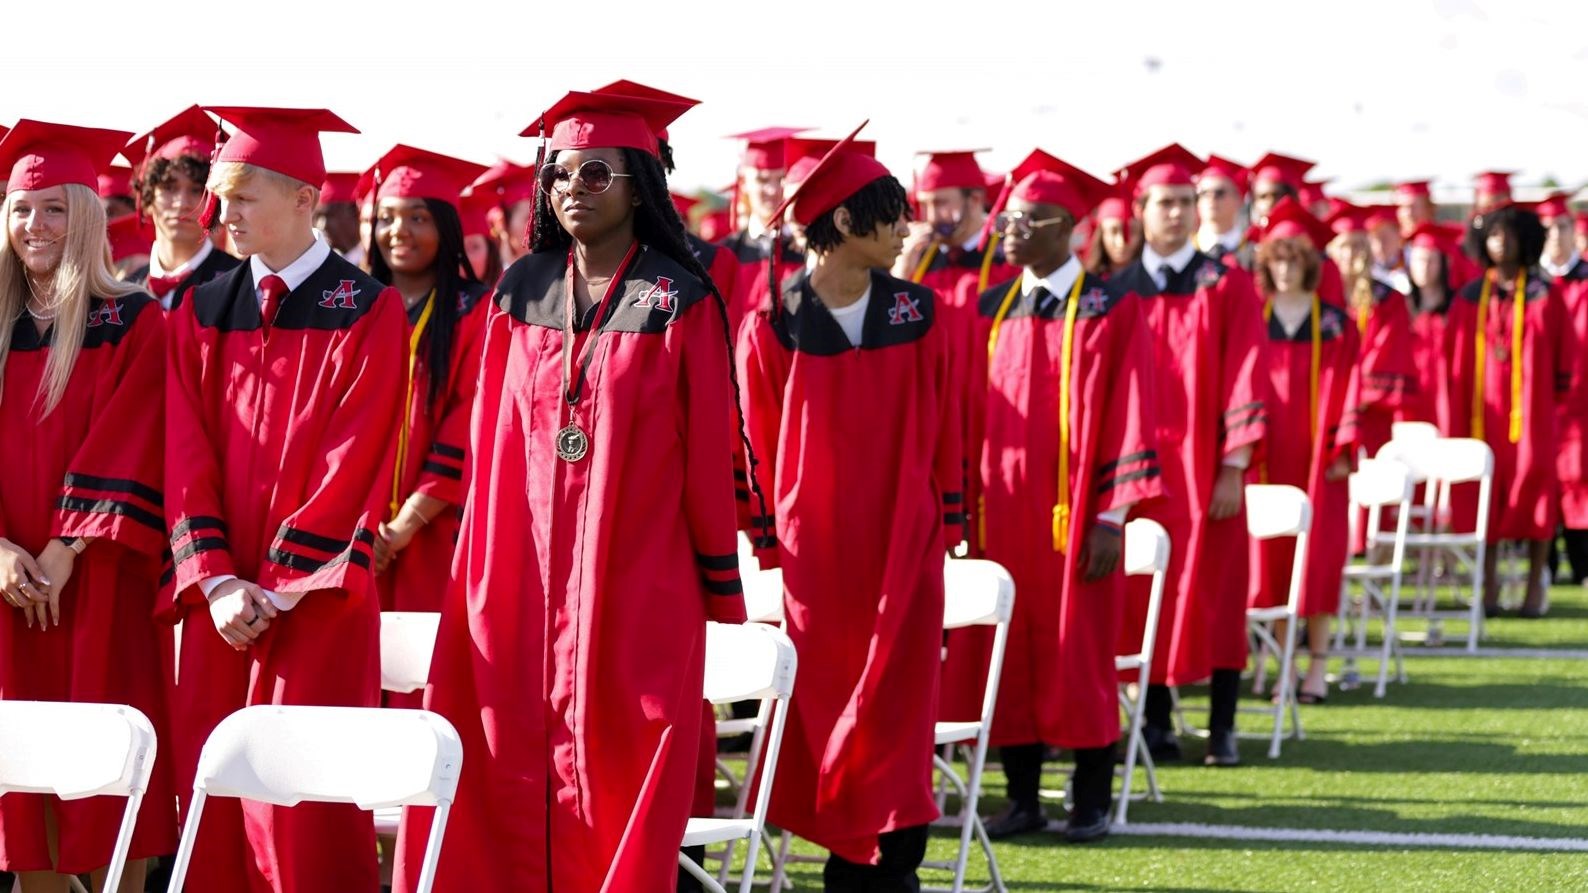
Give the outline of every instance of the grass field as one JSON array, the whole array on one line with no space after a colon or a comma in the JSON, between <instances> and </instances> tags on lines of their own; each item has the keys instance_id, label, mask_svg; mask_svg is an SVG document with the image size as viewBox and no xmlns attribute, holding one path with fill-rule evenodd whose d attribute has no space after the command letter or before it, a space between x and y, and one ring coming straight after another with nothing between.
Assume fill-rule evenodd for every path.
<instances>
[{"instance_id":1,"label":"grass field","mask_svg":"<svg viewBox=\"0 0 1588 893\"><path fill-rule=\"evenodd\" d=\"M1280 760L1267 760L1264 741L1242 741L1242 767L1220 770L1200 767L1201 742L1185 741L1188 763L1160 768L1165 801L1132 804L1131 827L1174 823L1263 828L1461 835L1501 835L1550 841L1588 839L1588 597L1575 587L1557 587L1546 620L1493 620L1484 647L1524 649L1583 649L1577 658L1462 658L1454 645L1431 654L1408 648L1409 685L1392 684L1384 700L1373 699L1370 684L1351 691L1332 690L1328 704L1301 708L1307 740L1286 742ZM1117 833L1099 845L1066 845L1050 832L995 844L1006 884L1011 891L1265 891L1588 891L1588 852L1552 852L1517 849L1355 844L1304 840L1279 842ZM795 891L820 891L820 865L802 864L791 868ZM982 813L1002 809L1003 777L991 766ZM949 858L958 839L954 831L935 831L929 858ZM1194 690L1185 694L1189 720L1202 721L1205 702ZM973 848L970 879L985 881L985 868ZM1450 624L1446 640L1464 639L1465 627ZM1045 787L1063 788L1063 775L1054 771ZM815 847L796 845L796 851L817 856ZM1062 815L1062 804L1051 802L1050 815ZM928 873L922 878L930 883L945 876ZM1377 670L1366 662L1364 677Z\"/></svg>"}]
</instances>

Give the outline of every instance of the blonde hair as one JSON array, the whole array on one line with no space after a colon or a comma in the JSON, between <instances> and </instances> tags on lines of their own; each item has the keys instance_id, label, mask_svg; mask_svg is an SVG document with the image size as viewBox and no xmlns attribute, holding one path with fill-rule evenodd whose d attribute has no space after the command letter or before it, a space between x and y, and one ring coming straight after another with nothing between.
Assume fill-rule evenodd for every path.
<instances>
[{"instance_id":1,"label":"blonde hair","mask_svg":"<svg viewBox=\"0 0 1588 893\"><path fill-rule=\"evenodd\" d=\"M319 189L316 184L310 184L292 177L258 166L241 162L217 162L211 166L205 188L220 199L235 193L254 178L290 194L306 186L314 190L314 202L318 203Z\"/></svg>"},{"instance_id":2,"label":"blonde hair","mask_svg":"<svg viewBox=\"0 0 1588 893\"><path fill-rule=\"evenodd\" d=\"M38 397L42 400L44 416L53 411L64 395L85 337L91 298L114 299L138 293L140 288L117 280L114 274L103 206L95 190L82 184L65 184L67 223L63 256L52 277L53 302L59 309L53 323L54 335ZM3 376L15 326L19 323L31 289L26 276L26 269L8 237L0 240L0 382ZM17 191L7 194L3 206L4 220L9 221Z\"/></svg>"}]
</instances>

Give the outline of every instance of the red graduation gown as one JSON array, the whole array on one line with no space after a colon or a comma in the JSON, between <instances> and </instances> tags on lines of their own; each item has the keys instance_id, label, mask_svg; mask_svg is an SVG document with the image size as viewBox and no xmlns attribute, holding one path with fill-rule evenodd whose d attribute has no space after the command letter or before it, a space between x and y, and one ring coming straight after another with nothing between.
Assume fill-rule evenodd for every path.
<instances>
[{"instance_id":1,"label":"red graduation gown","mask_svg":"<svg viewBox=\"0 0 1588 893\"><path fill-rule=\"evenodd\" d=\"M261 330L260 308L249 263L201 286L171 316L167 400L166 507L173 552L172 597L165 610L184 622L175 708L177 734L172 753L178 778L192 778L201 745L219 719L247 704L374 706L378 703L378 604L371 568L375 529L388 507L402 382L406 369L402 298L333 252L304 283L284 297L268 335ZM221 799L206 806L188 890L232 889L245 877L255 890L374 891L378 884L370 816L346 804L307 804L289 809ZM246 652L234 652L214 629L199 582L229 573L278 593L303 593Z\"/></svg>"},{"instance_id":2,"label":"red graduation gown","mask_svg":"<svg viewBox=\"0 0 1588 893\"><path fill-rule=\"evenodd\" d=\"M382 610L440 612L449 580L465 492L464 480L471 413L479 380L481 337L486 311L482 287L476 286L448 299L456 301L459 314L453 335L449 367L433 406L428 396L433 375L428 366L428 339L421 340L414 361L414 379L407 408L408 442L396 492L398 505L417 492L449 504L416 534L408 547L396 555L386 573L377 578ZM422 309L422 303L409 313L409 335Z\"/></svg>"},{"instance_id":3,"label":"red graduation gown","mask_svg":"<svg viewBox=\"0 0 1588 893\"><path fill-rule=\"evenodd\" d=\"M1444 310L1418 312L1410 321L1412 362L1414 370L1414 389L1404 414L1404 418L1436 424L1442 436L1452 436L1453 403L1450 391L1452 358L1447 338L1447 306Z\"/></svg>"},{"instance_id":4,"label":"red graduation gown","mask_svg":"<svg viewBox=\"0 0 1588 893\"><path fill-rule=\"evenodd\" d=\"M856 863L877 859L878 834L929 822L938 816L931 784L931 759L942 637L944 549L961 539L963 517L961 416L957 345L941 325L935 294L927 288L873 272L861 348L854 348L801 272L786 285L778 313L752 315L741 332L739 355L752 442L759 455L762 486L773 502L777 543L761 551L763 565L782 566L786 588L786 629L804 659L793 700L771 807L771 822Z\"/></svg>"},{"instance_id":5,"label":"red graduation gown","mask_svg":"<svg viewBox=\"0 0 1588 893\"><path fill-rule=\"evenodd\" d=\"M925 271L916 281L943 296L943 305L957 313L961 311L973 314L980 294L994 283L1007 282L1021 274L1021 269L1007 263L997 239L991 239L985 248L969 250L959 247L936 246L934 254Z\"/></svg>"},{"instance_id":6,"label":"red graduation gown","mask_svg":"<svg viewBox=\"0 0 1588 893\"><path fill-rule=\"evenodd\" d=\"M1588 262L1580 259L1555 283L1562 296L1565 318L1577 347L1570 360L1573 368L1573 389L1559 405L1557 424L1557 471L1559 480L1562 523L1569 529L1588 529L1588 389L1588 307Z\"/></svg>"},{"instance_id":7,"label":"red graduation gown","mask_svg":"<svg viewBox=\"0 0 1588 893\"><path fill-rule=\"evenodd\" d=\"M1357 443L1358 392L1360 340L1356 323L1338 305L1321 303L1317 418L1311 415L1312 318L1293 335L1287 334L1276 316L1268 321L1265 363L1268 417L1263 459L1253 465L1248 474L1249 483L1288 484L1304 490L1313 504L1299 616L1305 617L1334 613L1338 608L1343 570L1348 551L1348 480L1325 481L1325 473L1338 457L1353 458ZM1251 605L1265 608L1287 603L1295 549L1294 539L1279 538L1265 541L1251 540Z\"/></svg>"},{"instance_id":8,"label":"red graduation gown","mask_svg":"<svg viewBox=\"0 0 1588 893\"><path fill-rule=\"evenodd\" d=\"M552 252L526 255L505 273L484 331L482 381L474 413L469 499L427 691L427 706L456 725L467 753L436 882L438 891L492 890L509 877L515 890L662 893L675 887L678 848L689 812L701 731L705 622L745 619L737 565L729 421L732 407L729 360L719 310L701 283L661 252L643 247L625 272L600 336L585 332L575 349L598 336L577 415L590 440L588 455L574 463L557 458L553 437L569 420L561 382L566 257ZM396 889L413 890L427 838L430 810L413 810L403 819Z\"/></svg>"},{"instance_id":9,"label":"red graduation gown","mask_svg":"<svg viewBox=\"0 0 1588 893\"><path fill-rule=\"evenodd\" d=\"M1394 421L1406 418L1408 409L1416 397L1417 384L1410 315L1405 296L1385 283L1373 280L1371 284L1373 303L1367 311L1365 324L1361 318L1352 318L1352 324L1359 333L1359 412L1357 428L1357 444L1371 457L1390 440ZM1350 313L1355 314L1359 311L1353 307Z\"/></svg>"},{"instance_id":10,"label":"red graduation gown","mask_svg":"<svg viewBox=\"0 0 1588 893\"><path fill-rule=\"evenodd\" d=\"M1518 443L1509 438L1512 392L1513 284L1498 282L1491 292L1485 328L1488 349L1483 386L1483 438L1494 452L1494 481L1491 500L1489 541L1553 538L1559 505L1556 489L1557 407L1573 389L1577 346L1559 290L1546 284L1535 269L1527 278L1524 308L1521 405L1524 415ZM1459 291L1449 308L1446 333L1451 382L1452 436L1472 437L1476 360L1475 334L1479 325L1478 306L1484 279L1480 277ZM1458 487L1452 496L1454 513L1471 517L1476 505L1476 488Z\"/></svg>"},{"instance_id":11,"label":"red graduation gown","mask_svg":"<svg viewBox=\"0 0 1588 893\"><path fill-rule=\"evenodd\" d=\"M6 604L0 611L0 699L127 703L146 713L164 742L168 735L163 653L172 647L170 632L153 621L164 536L161 461L163 412L160 400L148 401L164 378L165 326L158 304L144 294L91 301L85 338L61 402L44 416L41 391L53 342L53 328L41 336L27 315L15 321L0 397L0 426L11 434L0 441L0 535L36 557L53 537L98 537L78 558L60 601L61 626L27 628L22 612ZM102 797L71 801L14 793L0 798L0 870L81 873L107 865L126 804L122 798ZM174 851L173 774L169 761L159 759L132 838L131 859ZM59 862L52 862L46 834L46 799L52 799L59 829Z\"/></svg>"},{"instance_id":12,"label":"red graduation gown","mask_svg":"<svg viewBox=\"0 0 1588 893\"><path fill-rule=\"evenodd\" d=\"M1071 351L1069 494L1072 520L1064 553L1054 549L1052 526L1057 491L1059 385L1067 295L1018 296L1000 327L990 370L987 357L992 323L1015 280L994 286L980 297L971 351L967 409L980 436L975 443L985 540L972 528L979 554L1003 565L1013 576L1018 594L991 737L998 746L1040 742L1073 749L1107 746L1119 737L1115 649L1125 602L1125 579L1122 570L1094 583L1083 580L1082 546L1099 513L1158 497L1162 492L1153 409L1154 371L1139 298L1109 291L1101 280L1088 274L1082 283ZM972 629L951 632L943 702L962 719L977 718L992 637L986 630Z\"/></svg>"},{"instance_id":13,"label":"red graduation gown","mask_svg":"<svg viewBox=\"0 0 1588 893\"><path fill-rule=\"evenodd\" d=\"M1161 292L1140 260L1120 271L1111 284L1140 296L1158 373L1155 403L1166 499L1149 506L1142 514L1166 526L1172 545L1152 670L1153 683L1192 684L1208 677L1213 669L1242 668L1246 657L1245 610L1247 587L1245 513L1218 522L1206 518L1222 459L1242 447L1259 443L1265 431L1264 387L1258 378L1263 340L1261 309L1250 275L1198 252ZM1150 586L1148 577L1128 580L1129 599L1118 652L1131 654L1140 648Z\"/></svg>"}]
</instances>

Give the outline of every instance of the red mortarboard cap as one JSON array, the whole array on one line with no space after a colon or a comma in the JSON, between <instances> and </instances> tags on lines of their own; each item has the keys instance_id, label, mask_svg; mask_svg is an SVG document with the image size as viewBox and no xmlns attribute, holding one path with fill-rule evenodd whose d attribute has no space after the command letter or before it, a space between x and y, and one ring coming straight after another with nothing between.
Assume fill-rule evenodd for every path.
<instances>
[{"instance_id":1,"label":"red mortarboard cap","mask_svg":"<svg viewBox=\"0 0 1588 893\"><path fill-rule=\"evenodd\" d=\"M1307 172L1316 166L1315 162L1271 152L1266 154L1253 165L1251 183L1264 180L1281 183L1299 191L1304 184L1303 180Z\"/></svg>"},{"instance_id":2,"label":"red mortarboard cap","mask_svg":"<svg viewBox=\"0 0 1588 893\"><path fill-rule=\"evenodd\" d=\"M1234 184L1238 192L1244 196L1249 190L1249 175L1245 166L1215 154L1210 154L1202 170L1196 174L1195 180L1200 180L1205 177L1212 176L1224 177Z\"/></svg>"},{"instance_id":3,"label":"red mortarboard cap","mask_svg":"<svg viewBox=\"0 0 1588 893\"><path fill-rule=\"evenodd\" d=\"M1404 197L1431 197L1431 185L1429 180L1411 180L1398 183L1394 188L1394 195Z\"/></svg>"},{"instance_id":4,"label":"red mortarboard cap","mask_svg":"<svg viewBox=\"0 0 1588 893\"><path fill-rule=\"evenodd\" d=\"M505 159L499 159L497 163L489 167L469 185L468 190L475 195L488 194L500 205L508 206L533 198L536 185L536 173L532 168L514 163Z\"/></svg>"},{"instance_id":5,"label":"red mortarboard cap","mask_svg":"<svg viewBox=\"0 0 1588 893\"><path fill-rule=\"evenodd\" d=\"M371 169L378 184L376 198L420 198L444 201L458 207L461 191L487 170L487 166L404 145L398 145L386 153Z\"/></svg>"},{"instance_id":6,"label":"red mortarboard cap","mask_svg":"<svg viewBox=\"0 0 1588 893\"><path fill-rule=\"evenodd\" d=\"M1417 225L1409 235L1409 245L1446 252L1456 251L1465 234L1460 227L1431 221L1427 221Z\"/></svg>"},{"instance_id":7,"label":"red mortarboard cap","mask_svg":"<svg viewBox=\"0 0 1588 893\"><path fill-rule=\"evenodd\" d=\"M1079 221L1110 193L1110 184L1038 148L1028 155L1010 174L1014 182L1008 197L1035 203L1057 205L1068 211L1073 219Z\"/></svg>"},{"instance_id":8,"label":"red mortarboard cap","mask_svg":"<svg viewBox=\"0 0 1588 893\"><path fill-rule=\"evenodd\" d=\"M851 150L852 142L868 121L858 127L823 156L802 182L791 189L770 219L777 220L791 207L794 222L806 227L820 216L836 207L863 187L890 174L887 168L869 155Z\"/></svg>"},{"instance_id":9,"label":"red mortarboard cap","mask_svg":"<svg viewBox=\"0 0 1588 893\"><path fill-rule=\"evenodd\" d=\"M1118 182L1110 186L1109 194L1099 202L1093 212L1093 216L1097 221L1108 220L1119 220L1127 222L1133 219L1132 197L1134 188L1127 182Z\"/></svg>"},{"instance_id":10,"label":"red mortarboard cap","mask_svg":"<svg viewBox=\"0 0 1588 893\"><path fill-rule=\"evenodd\" d=\"M1202 170L1205 165L1198 157L1177 143L1173 143L1123 167L1116 174L1117 179L1130 183L1133 195L1151 186L1160 185L1185 186L1194 185L1193 173Z\"/></svg>"},{"instance_id":11,"label":"red mortarboard cap","mask_svg":"<svg viewBox=\"0 0 1588 893\"><path fill-rule=\"evenodd\" d=\"M787 168L792 161L785 156L785 140L805 131L809 128L770 127L731 135L727 138L744 140L746 145L741 157L740 167L760 170L779 170Z\"/></svg>"},{"instance_id":12,"label":"red mortarboard cap","mask_svg":"<svg viewBox=\"0 0 1588 893\"><path fill-rule=\"evenodd\" d=\"M96 178L96 189L101 198L107 198L121 196L130 196L133 192L131 183L133 174L132 168L117 165L112 165L99 173Z\"/></svg>"},{"instance_id":13,"label":"red mortarboard cap","mask_svg":"<svg viewBox=\"0 0 1588 893\"><path fill-rule=\"evenodd\" d=\"M1329 213L1323 218L1323 222L1337 235L1352 232L1361 232L1366 231L1366 210L1338 199L1331 199L1331 208Z\"/></svg>"},{"instance_id":14,"label":"red mortarboard cap","mask_svg":"<svg viewBox=\"0 0 1588 893\"><path fill-rule=\"evenodd\" d=\"M1577 212L1574 217L1574 228L1576 232L1583 233L1588 233L1588 212Z\"/></svg>"},{"instance_id":15,"label":"red mortarboard cap","mask_svg":"<svg viewBox=\"0 0 1588 893\"><path fill-rule=\"evenodd\" d=\"M216 122L197 105L193 105L146 133L134 138L123 147L121 154L129 160L135 168L154 158L174 159L183 155L192 155L208 162L214 151L218 129Z\"/></svg>"},{"instance_id":16,"label":"red mortarboard cap","mask_svg":"<svg viewBox=\"0 0 1588 893\"><path fill-rule=\"evenodd\" d=\"M222 145L216 157L216 162L237 162L265 169L316 186L324 182L326 174L320 140L321 132L358 133L357 129L329 110L249 107L204 107L208 111L235 126L237 132Z\"/></svg>"},{"instance_id":17,"label":"red mortarboard cap","mask_svg":"<svg viewBox=\"0 0 1588 893\"><path fill-rule=\"evenodd\" d=\"M1510 178L1515 172L1511 171L1487 171L1477 174L1474 178L1475 189L1480 193L1491 195L1508 195L1511 189Z\"/></svg>"},{"instance_id":18,"label":"red mortarboard cap","mask_svg":"<svg viewBox=\"0 0 1588 893\"><path fill-rule=\"evenodd\" d=\"M1319 181L1303 182L1298 189L1298 196L1302 202L1310 207L1314 203L1327 201L1329 199L1324 192L1324 187L1332 178Z\"/></svg>"},{"instance_id":19,"label":"red mortarboard cap","mask_svg":"<svg viewBox=\"0 0 1588 893\"><path fill-rule=\"evenodd\" d=\"M490 231L488 213L494 207L495 195L481 193L461 198L459 202L459 214L464 236L479 235L489 235Z\"/></svg>"},{"instance_id":20,"label":"red mortarboard cap","mask_svg":"<svg viewBox=\"0 0 1588 893\"><path fill-rule=\"evenodd\" d=\"M1377 205L1362 208L1364 228L1370 232L1382 226L1399 227L1399 223L1396 206Z\"/></svg>"},{"instance_id":21,"label":"red mortarboard cap","mask_svg":"<svg viewBox=\"0 0 1588 893\"><path fill-rule=\"evenodd\" d=\"M986 175L975 159L975 153L988 150L982 149L921 152L926 155L928 159L915 183L916 194L933 192L944 189L986 189Z\"/></svg>"},{"instance_id":22,"label":"red mortarboard cap","mask_svg":"<svg viewBox=\"0 0 1588 893\"><path fill-rule=\"evenodd\" d=\"M819 161L839 144L841 140L790 136L783 141L779 156L787 166L783 182L785 191L791 190L806 179ZM853 140L846 147L846 151L866 155L874 158L876 142Z\"/></svg>"},{"instance_id":23,"label":"red mortarboard cap","mask_svg":"<svg viewBox=\"0 0 1588 893\"><path fill-rule=\"evenodd\" d=\"M554 151L593 148L632 148L654 155L658 154L657 135L692 106L692 102L683 102L620 94L571 91L530 124L520 135L533 137L549 131L549 148Z\"/></svg>"},{"instance_id":24,"label":"red mortarboard cap","mask_svg":"<svg viewBox=\"0 0 1588 893\"><path fill-rule=\"evenodd\" d=\"M622 79L597 89L594 93L646 98L683 104L690 109L698 105L702 101L664 91L631 81ZM662 127L656 134L660 141L669 141L668 128Z\"/></svg>"},{"instance_id":25,"label":"red mortarboard cap","mask_svg":"<svg viewBox=\"0 0 1588 893\"><path fill-rule=\"evenodd\" d=\"M0 170L8 171L7 191L42 189L64 184L77 184L99 189L99 177L132 134L126 132L64 125L25 119L18 122L0 141ZM118 191L109 194L130 195L129 181L123 180ZM130 169L121 168L123 172L130 178Z\"/></svg>"},{"instance_id":26,"label":"red mortarboard cap","mask_svg":"<svg viewBox=\"0 0 1588 893\"><path fill-rule=\"evenodd\" d=\"M1557 191L1538 202L1533 204L1532 209L1546 225L1558 218L1571 215L1571 211L1568 203L1571 197L1571 193Z\"/></svg>"},{"instance_id":27,"label":"red mortarboard cap","mask_svg":"<svg viewBox=\"0 0 1588 893\"><path fill-rule=\"evenodd\" d=\"M984 171L985 183L985 188L990 195L998 195L1008 182L1008 174L1003 173L987 172Z\"/></svg>"},{"instance_id":28,"label":"red mortarboard cap","mask_svg":"<svg viewBox=\"0 0 1588 893\"><path fill-rule=\"evenodd\" d=\"M1302 204L1287 196L1276 204L1261 226L1259 238L1264 242L1274 239L1305 238L1316 248L1321 250L1332 240L1334 233L1330 228L1307 211Z\"/></svg>"},{"instance_id":29,"label":"red mortarboard cap","mask_svg":"<svg viewBox=\"0 0 1588 893\"><path fill-rule=\"evenodd\" d=\"M321 188L319 202L323 205L344 202L356 203L359 197L357 191L360 180L362 174L347 172L333 172L327 174Z\"/></svg>"},{"instance_id":30,"label":"red mortarboard cap","mask_svg":"<svg viewBox=\"0 0 1588 893\"><path fill-rule=\"evenodd\" d=\"M107 236L111 249L114 262L119 262L127 257L150 254L155 238L155 231L152 224L139 213L129 213L116 218L107 223Z\"/></svg>"}]
</instances>

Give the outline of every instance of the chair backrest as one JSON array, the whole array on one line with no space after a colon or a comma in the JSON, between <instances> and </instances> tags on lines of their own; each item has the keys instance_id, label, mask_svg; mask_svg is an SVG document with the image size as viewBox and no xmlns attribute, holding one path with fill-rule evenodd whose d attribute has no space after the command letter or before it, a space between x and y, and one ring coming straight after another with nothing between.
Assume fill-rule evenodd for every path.
<instances>
[{"instance_id":1,"label":"chair backrest","mask_svg":"<svg viewBox=\"0 0 1588 893\"><path fill-rule=\"evenodd\" d=\"M145 714L127 705L64 702L0 701L0 794L8 792L48 793L69 800L101 795L127 796L147 788L157 749L156 734Z\"/></svg>"},{"instance_id":2,"label":"chair backrest","mask_svg":"<svg viewBox=\"0 0 1588 893\"><path fill-rule=\"evenodd\" d=\"M1438 428L1435 424L1423 421L1398 421L1391 424L1391 441L1407 443L1426 442L1438 439L1440 435Z\"/></svg>"},{"instance_id":3,"label":"chair backrest","mask_svg":"<svg viewBox=\"0 0 1588 893\"><path fill-rule=\"evenodd\" d=\"M428 681L431 659L437 636L440 614L431 612L381 612L380 641L381 685L383 690L396 693L408 693L422 689Z\"/></svg>"},{"instance_id":4,"label":"chair backrest","mask_svg":"<svg viewBox=\"0 0 1588 893\"><path fill-rule=\"evenodd\" d=\"M1414 489L1410 470L1402 462L1386 459L1368 459L1360 462L1358 468L1349 478L1349 496L1352 504L1363 507L1399 505L1410 502Z\"/></svg>"},{"instance_id":5,"label":"chair backrest","mask_svg":"<svg viewBox=\"0 0 1588 893\"><path fill-rule=\"evenodd\" d=\"M1492 475L1494 462L1492 449L1482 440L1470 438L1442 438L1431 443L1422 445L1419 449L1426 454L1425 464L1430 469L1430 476L1447 483L1477 481Z\"/></svg>"},{"instance_id":6,"label":"chair backrest","mask_svg":"<svg viewBox=\"0 0 1588 893\"><path fill-rule=\"evenodd\" d=\"M781 624L784 618L784 590L782 570L778 568L760 569L758 563L753 571L741 565L741 577L748 621L759 623Z\"/></svg>"},{"instance_id":7,"label":"chair backrest","mask_svg":"<svg viewBox=\"0 0 1588 893\"><path fill-rule=\"evenodd\" d=\"M978 625L995 625L1009 619L1012 615L1015 586L1012 577L1007 570L995 562L977 559L955 559L945 561L944 629L953 629Z\"/></svg>"},{"instance_id":8,"label":"chair backrest","mask_svg":"<svg viewBox=\"0 0 1588 893\"><path fill-rule=\"evenodd\" d=\"M1170 546L1168 534L1159 523L1143 518L1130 521L1125 528L1124 557L1123 564L1126 575L1149 575L1161 570L1166 570L1169 562Z\"/></svg>"},{"instance_id":9,"label":"chair backrest","mask_svg":"<svg viewBox=\"0 0 1588 893\"><path fill-rule=\"evenodd\" d=\"M754 546L748 535L743 531L739 531L737 535L737 554L742 577L760 569L760 564L755 552Z\"/></svg>"},{"instance_id":10,"label":"chair backrest","mask_svg":"<svg viewBox=\"0 0 1588 893\"><path fill-rule=\"evenodd\" d=\"M1431 463L1428 448L1433 441L1429 440L1393 440L1380 448L1374 458L1379 460L1399 462L1407 468L1415 485L1434 477L1434 469Z\"/></svg>"},{"instance_id":11,"label":"chair backrest","mask_svg":"<svg viewBox=\"0 0 1588 893\"><path fill-rule=\"evenodd\" d=\"M403 805L433 806L453 799L463 756L459 735L446 719L430 711L398 709L263 705L244 708L225 718L210 735L201 752L195 786L210 796L234 797L285 806L306 802L353 803L366 810Z\"/></svg>"},{"instance_id":12,"label":"chair backrest","mask_svg":"<svg viewBox=\"0 0 1588 893\"><path fill-rule=\"evenodd\" d=\"M1311 505L1306 493L1294 486L1253 484L1245 486L1245 495L1249 533L1254 538L1262 540L1285 536L1295 536L1310 529Z\"/></svg>"},{"instance_id":13,"label":"chair backrest","mask_svg":"<svg viewBox=\"0 0 1588 893\"><path fill-rule=\"evenodd\" d=\"M762 623L728 624L708 622L706 630L706 665L703 697L714 704L769 698L786 698L791 695L797 668L797 657L793 644L786 634L775 627Z\"/></svg>"}]
</instances>

